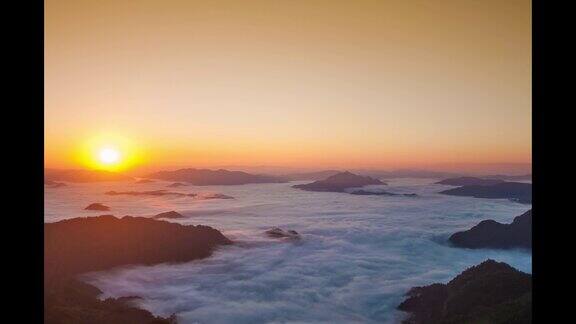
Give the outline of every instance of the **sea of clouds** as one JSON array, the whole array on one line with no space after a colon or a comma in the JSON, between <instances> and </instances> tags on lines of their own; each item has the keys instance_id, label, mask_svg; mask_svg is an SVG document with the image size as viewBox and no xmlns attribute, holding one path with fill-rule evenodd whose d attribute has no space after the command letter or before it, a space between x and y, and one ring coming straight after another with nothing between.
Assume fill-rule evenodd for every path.
<instances>
[{"instance_id":1,"label":"sea of clouds","mask_svg":"<svg viewBox=\"0 0 576 324\"><path fill-rule=\"evenodd\" d=\"M396 193L418 193L417 197L393 196L360 196L341 193L306 192L290 187L298 182L279 184L257 184L238 186L189 186L169 190L186 193L222 193L236 198L228 200L197 200L185 197L153 197L109 196L102 194L109 190L151 190L166 189L167 182L148 183L70 184L66 187L45 190L45 221L50 222L73 217L102 214L81 209L93 202L104 203L113 209L107 214L149 216L174 209L186 216L180 223L209 225L220 230L237 244L219 249L211 258L180 264L161 264L153 266L134 266L85 275L85 279L99 287L104 293L102 297L141 296L134 302L158 315L167 316L175 313L180 323L345 323L398 322L405 315L395 309L409 288L439 282L446 282L466 268L490 258L508 263L522 271L531 272L531 254L527 251L470 250L451 247L446 241L450 234L471 227L485 218L507 223L531 207L506 200L480 199L439 195L440 191L451 187L435 184L429 179L391 179L382 189ZM263 231L276 226L286 230L296 230L303 236L300 241L279 240L266 237Z\"/></svg>"}]
</instances>

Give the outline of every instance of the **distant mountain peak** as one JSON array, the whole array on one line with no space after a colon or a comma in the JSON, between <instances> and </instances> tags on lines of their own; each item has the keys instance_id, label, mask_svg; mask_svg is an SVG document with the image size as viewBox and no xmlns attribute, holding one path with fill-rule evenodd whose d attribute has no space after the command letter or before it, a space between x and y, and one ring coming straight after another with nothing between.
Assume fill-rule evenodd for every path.
<instances>
[{"instance_id":1,"label":"distant mountain peak","mask_svg":"<svg viewBox=\"0 0 576 324\"><path fill-rule=\"evenodd\" d=\"M190 183L194 185L238 185L254 183L281 183L287 181L281 178L265 175L260 175L252 174L241 171L232 171L224 169L213 170L207 169L184 168L172 171L161 171L153 173L147 176L149 178Z\"/></svg>"},{"instance_id":2,"label":"distant mountain peak","mask_svg":"<svg viewBox=\"0 0 576 324\"><path fill-rule=\"evenodd\" d=\"M319 180L308 184L296 185L292 187L296 188L311 191L343 192L345 189L357 187L362 187L368 185L385 185L385 183L377 179L366 176L359 176L348 171L344 171L330 176L323 180Z\"/></svg>"}]
</instances>

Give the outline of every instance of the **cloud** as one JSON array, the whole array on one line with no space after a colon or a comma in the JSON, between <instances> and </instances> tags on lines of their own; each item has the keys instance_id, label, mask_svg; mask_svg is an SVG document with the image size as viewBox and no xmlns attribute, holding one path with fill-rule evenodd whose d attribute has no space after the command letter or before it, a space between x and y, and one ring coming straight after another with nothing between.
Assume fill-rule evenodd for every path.
<instances>
[{"instance_id":1,"label":"cloud","mask_svg":"<svg viewBox=\"0 0 576 324\"><path fill-rule=\"evenodd\" d=\"M488 217L506 223L530 207L503 200L493 200L446 196L435 193L438 188L423 181L419 184L390 183L390 190L418 192L419 197L358 196L334 193L315 193L293 190L289 184L226 188L215 188L219 191L237 198L208 205L182 205L180 209L214 211L203 214L197 211L183 222L194 224L206 224L222 230L240 244L220 249L208 259L173 265L138 266L91 274L85 277L105 292L103 297L136 295L144 298L136 301L142 307L164 317L176 312L180 323L268 323L281 322L332 323L369 323L396 322L404 315L395 309L410 287L438 282L446 282L461 271L488 258L506 262L523 271L531 272L531 254L522 251L472 250L453 248L444 242L452 232L467 228ZM302 234L302 241L290 242L269 238L262 232L273 226L295 230ZM140 212L152 214L158 203L151 199L151 205L140 206ZM125 202L128 208L132 202Z\"/></svg>"}]
</instances>

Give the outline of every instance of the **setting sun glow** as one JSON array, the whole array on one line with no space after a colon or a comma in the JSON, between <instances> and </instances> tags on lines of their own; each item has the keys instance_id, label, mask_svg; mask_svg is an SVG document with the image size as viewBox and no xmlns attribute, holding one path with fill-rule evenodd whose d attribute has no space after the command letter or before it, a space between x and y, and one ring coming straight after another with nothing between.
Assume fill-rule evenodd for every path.
<instances>
[{"instance_id":1,"label":"setting sun glow","mask_svg":"<svg viewBox=\"0 0 576 324\"><path fill-rule=\"evenodd\" d=\"M121 158L120 153L116 150L112 148L104 148L100 150L99 154L99 158L102 163L108 165L119 163Z\"/></svg>"},{"instance_id":2,"label":"setting sun glow","mask_svg":"<svg viewBox=\"0 0 576 324\"><path fill-rule=\"evenodd\" d=\"M133 141L125 137L113 134L104 134L95 136L87 140L79 146L75 155L77 161L86 167L92 169L96 169L110 171L125 171L142 162L142 158L141 151Z\"/></svg>"},{"instance_id":3,"label":"setting sun glow","mask_svg":"<svg viewBox=\"0 0 576 324\"><path fill-rule=\"evenodd\" d=\"M239 1L151 0L129 1L46 0L45 67L45 164L52 168L94 168L134 170L129 164L136 162L144 168L203 167L272 165L281 167L325 169L374 168L390 169L504 163L531 164L531 8L529 0L491 1L456 0L448 1L333 1L324 0L265 1ZM74 148L97 134L124 135L144 146L148 163L134 160L132 149L112 136L83 152L81 164L68 156L78 157ZM109 146L117 150L120 159L113 163L100 158L100 150Z\"/></svg>"}]
</instances>

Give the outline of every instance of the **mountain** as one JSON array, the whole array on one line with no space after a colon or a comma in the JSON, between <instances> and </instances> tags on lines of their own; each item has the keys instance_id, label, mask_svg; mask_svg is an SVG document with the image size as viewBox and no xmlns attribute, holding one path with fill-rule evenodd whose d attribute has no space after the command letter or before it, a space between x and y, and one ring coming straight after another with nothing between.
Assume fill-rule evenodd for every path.
<instances>
[{"instance_id":1,"label":"mountain","mask_svg":"<svg viewBox=\"0 0 576 324\"><path fill-rule=\"evenodd\" d=\"M527 174L523 175L491 175L485 176L482 178L489 179L496 179L510 181L515 181L532 180L532 174Z\"/></svg>"},{"instance_id":2,"label":"mountain","mask_svg":"<svg viewBox=\"0 0 576 324\"><path fill-rule=\"evenodd\" d=\"M501 249L512 248L532 248L532 220L531 209L523 214L514 218L512 224L502 224L492 220L485 220L468 230L453 234L448 240L458 247L471 248L497 248Z\"/></svg>"},{"instance_id":3,"label":"mountain","mask_svg":"<svg viewBox=\"0 0 576 324\"><path fill-rule=\"evenodd\" d=\"M44 224L44 309L45 323L109 323L113 324L128 323L173 323L174 319L155 318L151 313L131 306L126 298L98 300L99 290L95 287L77 280L76 276L86 272L110 269L117 266L133 264L144 264L148 265L166 262L183 262L210 256L213 250L222 245L233 243L217 230L207 226L187 226L141 217L129 217L117 218L111 215L77 218Z\"/></svg>"},{"instance_id":4,"label":"mountain","mask_svg":"<svg viewBox=\"0 0 576 324\"><path fill-rule=\"evenodd\" d=\"M382 179L393 178L413 178L434 179L438 179L451 178L461 176L460 173L447 172L439 171L423 170L403 169L390 171L370 170L354 170L356 173Z\"/></svg>"},{"instance_id":5,"label":"mountain","mask_svg":"<svg viewBox=\"0 0 576 324\"><path fill-rule=\"evenodd\" d=\"M119 173L101 170L66 169L44 169L44 179L45 183L50 183L55 181L78 182L76 183L89 182L123 181L133 180L133 178Z\"/></svg>"},{"instance_id":6,"label":"mountain","mask_svg":"<svg viewBox=\"0 0 576 324\"><path fill-rule=\"evenodd\" d=\"M47 188L58 188L68 186L64 183L50 180L49 181L45 181L44 184Z\"/></svg>"},{"instance_id":7,"label":"mountain","mask_svg":"<svg viewBox=\"0 0 576 324\"><path fill-rule=\"evenodd\" d=\"M385 178L428 178L433 179L452 178L462 175L457 173L437 171L404 169L388 171L384 170L351 169L351 171L356 174L380 179ZM283 175L283 177L292 181L313 180L321 180L341 172L337 170L322 170L324 171L302 172L288 173Z\"/></svg>"},{"instance_id":8,"label":"mountain","mask_svg":"<svg viewBox=\"0 0 576 324\"><path fill-rule=\"evenodd\" d=\"M69 280L63 282L56 288L49 289L44 291L44 324L73 324L77 323L88 324L176 324L176 320L175 315L165 318L155 316L146 310L135 307L131 302L139 297L134 296L117 298L108 298L100 301L99 296L103 293L97 287L78 280Z\"/></svg>"},{"instance_id":9,"label":"mountain","mask_svg":"<svg viewBox=\"0 0 576 324\"><path fill-rule=\"evenodd\" d=\"M84 210L102 211L109 211L110 209L111 208L107 206L100 203L93 203L84 208Z\"/></svg>"},{"instance_id":10,"label":"mountain","mask_svg":"<svg viewBox=\"0 0 576 324\"><path fill-rule=\"evenodd\" d=\"M414 193L401 194L388 192L386 191L373 191L361 189L357 190L348 192L353 195L378 196L400 196L415 197L418 195Z\"/></svg>"},{"instance_id":11,"label":"mountain","mask_svg":"<svg viewBox=\"0 0 576 324\"><path fill-rule=\"evenodd\" d=\"M386 185L379 180L370 177L357 175L350 172L346 171L331 176L325 179L306 184L294 185L293 188L296 188L309 191L334 192L344 192L347 188L361 187L367 185Z\"/></svg>"},{"instance_id":12,"label":"mountain","mask_svg":"<svg viewBox=\"0 0 576 324\"><path fill-rule=\"evenodd\" d=\"M209 256L212 250L219 245L232 243L217 230L207 226L188 226L140 217L125 216L119 219L111 215L103 216L75 218L52 223L44 223L45 277L49 278L56 276L71 275L91 271L107 269L116 266L128 264L151 264L163 262L181 262Z\"/></svg>"},{"instance_id":13,"label":"mountain","mask_svg":"<svg viewBox=\"0 0 576 324\"><path fill-rule=\"evenodd\" d=\"M271 176L250 174L242 171L232 171L221 169L217 170L201 169L188 168L171 171L162 171L153 173L147 176L149 178L165 180L169 181L186 182L199 186L206 185L238 185L254 183L281 183L286 182L286 179Z\"/></svg>"},{"instance_id":14,"label":"mountain","mask_svg":"<svg viewBox=\"0 0 576 324\"><path fill-rule=\"evenodd\" d=\"M150 191L109 191L105 192L106 195L115 196L119 195L140 196L161 196L170 195L182 197L196 197L197 195L198 194L190 193L185 193L173 192L165 190L152 190Z\"/></svg>"},{"instance_id":15,"label":"mountain","mask_svg":"<svg viewBox=\"0 0 576 324\"><path fill-rule=\"evenodd\" d=\"M321 180L341 172L342 171L334 170L325 170L323 171L309 172L293 173L284 175L283 177L292 181L313 180Z\"/></svg>"},{"instance_id":16,"label":"mountain","mask_svg":"<svg viewBox=\"0 0 576 324\"><path fill-rule=\"evenodd\" d=\"M156 215L151 218L155 219L175 219L184 218L184 216L179 213L175 211L171 211L167 212L164 212Z\"/></svg>"},{"instance_id":17,"label":"mountain","mask_svg":"<svg viewBox=\"0 0 576 324\"><path fill-rule=\"evenodd\" d=\"M491 185L468 185L439 192L442 194L457 196L465 196L479 198L490 198L499 199L506 198L517 202L530 204L532 201L532 184L528 183L508 182L504 182Z\"/></svg>"},{"instance_id":18,"label":"mountain","mask_svg":"<svg viewBox=\"0 0 576 324\"><path fill-rule=\"evenodd\" d=\"M412 324L457 323L505 323L510 324L531 323L532 305L532 276L517 270L505 263L488 260L464 271L446 284L436 283L428 286L412 288L407 294L407 299L399 305L398 309L410 313L410 317L403 322Z\"/></svg>"},{"instance_id":19,"label":"mountain","mask_svg":"<svg viewBox=\"0 0 576 324\"><path fill-rule=\"evenodd\" d=\"M501 183L505 180L493 179L486 179L474 177L458 177L456 178L451 178L445 179L436 183L436 184L441 184L457 186L482 185L491 185Z\"/></svg>"}]
</instances>

